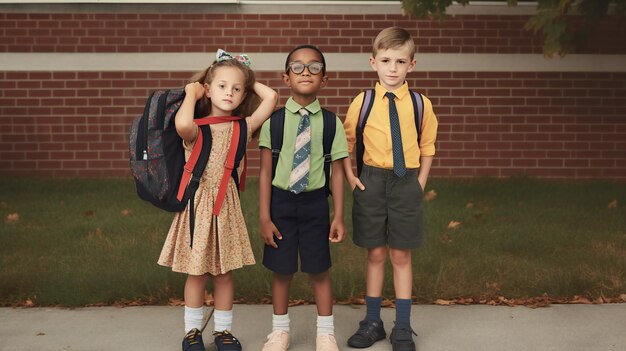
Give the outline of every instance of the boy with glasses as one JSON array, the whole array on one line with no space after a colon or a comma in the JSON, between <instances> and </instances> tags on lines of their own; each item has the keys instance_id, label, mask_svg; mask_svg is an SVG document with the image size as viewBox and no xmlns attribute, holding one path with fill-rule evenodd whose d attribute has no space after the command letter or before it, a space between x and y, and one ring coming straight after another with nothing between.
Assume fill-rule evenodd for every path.
<instances>
[{"instance_id":1,"label":"boy with glasses","mask_svg":"<svg viewBox=\"0 0 626 351\"><path fill-rule=\"evenodd\" d=\"M262 126L259 143L261 150L261 165L259 181L260 235L265 244L263 264L274 273L272 284L273 326L262 351L284 351L288 349L290 325L288 310L289 288L294 273L298 271L298 255L300 259L300 270L309 274L317 307L317 328L316 351L338 351L334 335L333 304L331 281L329 274L331 263L329 242L338 243L343 240L345 233L343 218L343 170L342 159L348 156L346 139L341 121L331 112L321 108L317 94L327 83L324 56L316 46L302 45L293 49L287 56L283 81L291 90L292 95L283 108L275 112ZM327 198L332 187L334 214L333 221L329 222L329 206Z\"/></svg>"}]
</instances>

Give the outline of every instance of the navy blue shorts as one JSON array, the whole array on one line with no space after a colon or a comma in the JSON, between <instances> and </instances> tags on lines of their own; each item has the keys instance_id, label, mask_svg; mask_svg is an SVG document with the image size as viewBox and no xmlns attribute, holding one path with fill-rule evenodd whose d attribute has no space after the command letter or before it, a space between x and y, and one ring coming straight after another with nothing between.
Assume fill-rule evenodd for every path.
<instances>
[{"instance_id":1,"label":"navy blue shorts","mask_svg":"<svg viewBox=\"0 0 626 351\"><path fill-rule=\"evenodd\" d=\"M324 272L331 267L329 240L330 223L329 218L329 206L327 196L324 188L308 192L303 192L297 195L288 191L272 187L272 193L270 209L272 220L282 235L283 239L279 240L275 237L278 249L265 244L264 251L263 264L275 273L287 275L292 274L298 271L298 254L300 257L300 268L302 272L314 274Z\"/></svg>"}]
</instances>

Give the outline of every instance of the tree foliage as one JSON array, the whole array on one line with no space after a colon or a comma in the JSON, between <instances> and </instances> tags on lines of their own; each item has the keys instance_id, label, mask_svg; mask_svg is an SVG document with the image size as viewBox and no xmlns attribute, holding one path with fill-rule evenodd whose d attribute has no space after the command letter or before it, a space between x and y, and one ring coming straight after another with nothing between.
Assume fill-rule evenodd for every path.
<instances>
[{"instance_id":1,"label":"tree foliage","mask_svg":"<svg viewBox=\"0 0 626 351\"><path fill-rule=\"evenodd\" d=\"M562 55L583 44L587 33L596 26L606 15L613 14L623 17L626 13L626 0L537 0L537 13L528 20L524 28L535 33L541 32L543 39L543 51L545 55L550 56L557 54ZM442 21L446 15L446 8L455 2L464 6L470 4L470 0L402 0L402 6L405 13L412 14L419 18L432 18ZM507 2L509 6L517 5L518 0L501 0Z\"/></svg>"}]
</instances>

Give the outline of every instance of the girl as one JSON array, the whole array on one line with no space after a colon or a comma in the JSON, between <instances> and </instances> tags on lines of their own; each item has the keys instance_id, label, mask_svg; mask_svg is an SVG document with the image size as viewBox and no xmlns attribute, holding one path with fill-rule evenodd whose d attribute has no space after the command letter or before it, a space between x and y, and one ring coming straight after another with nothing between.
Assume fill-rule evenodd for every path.
<instances>
[{"instance_id":1,"label":"girl","mask_svg":"<svg viewBox=\"0 0 626 351\"><path fill-rule=\"evenodd\" d=\"M195 197L195 222L192 247L190 243L189 206L175 216L164 245L158 263L170 267L174 271L188 274L184 290L185 310L184 318L186 335L183 340L183 351L205 351L200 330L203 319L205 286L209 277L213 279L215 342L218 351L242 350L239 341L231 334L234 288L231 270L255 263L234 180L230 176L223 204L217 211L218 215L213 214L216 198L224 172L224 165L231 143L234 122L217 124L211 124L212 146L208 162ZM278 96L274 90L255 81L254 73L249 67L250 61L245 55L233 57L220 49L217 54L217 60L205 70L192 78L192 82L185 86L186 95L175 119L176 130L183 140L187 158L199 133L199 128L194 122L194 113L210 118L222 116L246 116L247 132L248 138L269 117L276 105Z\"/></svg>"}]
</instances>

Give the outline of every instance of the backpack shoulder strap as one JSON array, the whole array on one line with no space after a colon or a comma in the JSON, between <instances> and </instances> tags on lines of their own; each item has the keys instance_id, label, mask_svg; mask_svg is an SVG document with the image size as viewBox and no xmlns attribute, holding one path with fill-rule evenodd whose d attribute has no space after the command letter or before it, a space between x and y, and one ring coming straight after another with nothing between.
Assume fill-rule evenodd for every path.
<instances>
[{"instance_id":1,"label":"backpack shoulder strap","mask_svg":"<svg viewBox=\"0 0 626 351\"><path fill-rule=\"evenodd\" d=\"M332 112L322 108L323 118L323 148L324 166L325 184L326 194L329 195L331 194L330 185L330 168L332 160L331 157L332 145L334 140L336 129L336 115Z\"/></svg>"},{"instance_id":2,"label":"backpack shoulder strap","mask_svg":"<svg viewBox=\"0 0 626 351\"><path fill-rule=\"evenodd\" d=\"M195 226L195 215L194 204L195 194L199 186L199 182L208 162L212 146L212 137L211 130L209 125L198 127L199 132L194 145L190 156L184 167L183 175L179 186L179 190L177 199L181 201L186 192L189 197L189 214L190 236L190 246L193 246L193 238Z\"/></svg>"},{"instance_id":3,"label":"backpack shoulder strap","mask_svg":"<svg viewBox=\"0 0 626 351\"><path fill-rule=\"evenodd\" d=\"M198 135L195 142L189 157L183 168L183 174L179 186L177 197L177 201L182 201L186 191L190 189L194 192L193 187L195 186L196 189L208 161L212 145L212 134L209 126L198 126Z\"/></svg>"},{"instance_id":4,"label":"backpack shoulder strap","mask_svg":"<svg viewBox=\"0 0 626 351\"><path fill-rule=\"evenodd\" d=\"M369 89L364 91L363 103L362 103L360 111L359 118L356 128L356 150L357 172L357 178L360 174L362 169L363 163L364 146L363 139L363 134L364 128L372 108L374 100L375 94L374 89Z\"/></svg>"},{"instance_id":5,"label":"backpack shoulder strap","mask_svg":"<svg viewBox=\"0 0 626 351\"><path fill-rule=\"evenodd\" d=\"M424 104L423 99L421 94L417 92L411 91L411 95L413 106L415 118L415 124L417 133L418 141L418 147L420 144L421 140L422 124L423 118Z\"/></svg>"},{"instance_id":6,"label":"backpack shoulder strap","mask_svg":"<svg viewBox=\"0 0 626 351\"><path fill-rule=\"evenodd\" d=\"M245 182L247 171L247 163L244 159L246 155L247 141L247 123L245 118L243 118L233 123L238 123L240 127L239 129L240 131L236 155L235 156L235 160L234 167L232 172L232 176L238 189L245 192ZM241 179L239 176L238 169L242 161L244 162L244 169L241 175Z\"/></svg>"},{"instance_id":7,"label":"backpack shoulder strap","mask_svg":"<svg viewBox=\"0 0 626 351\"><path fill-rule=\"evenodd\" d=\"M285 108L283 107L274 112L270 117L270 134L271 140L272 162L272 180L274 179L279 158L283 143L284 128L285 114Z\"/></svg>"}]
</instances>

